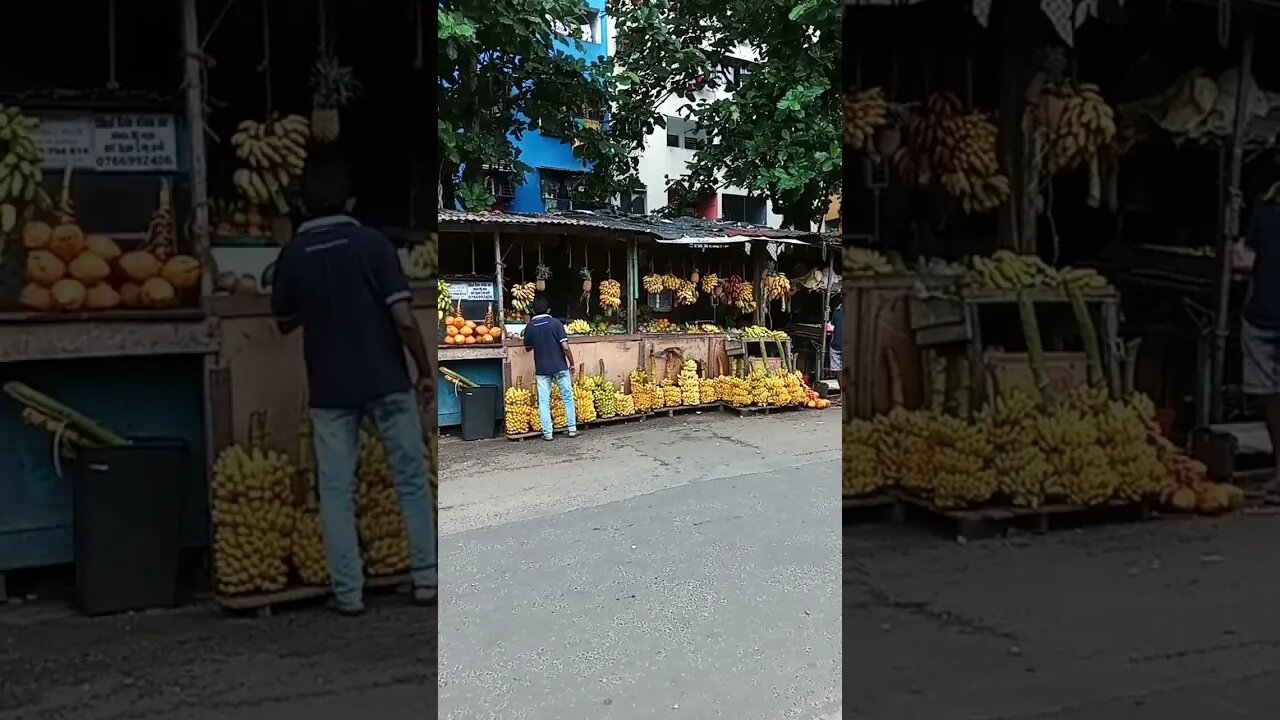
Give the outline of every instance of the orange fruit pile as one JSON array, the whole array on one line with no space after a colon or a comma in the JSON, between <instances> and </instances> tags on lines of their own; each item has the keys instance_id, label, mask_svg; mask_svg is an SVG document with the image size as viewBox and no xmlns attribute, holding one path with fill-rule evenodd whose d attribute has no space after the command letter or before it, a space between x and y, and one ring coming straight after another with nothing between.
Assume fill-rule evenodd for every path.
<instances>
[{"instance_id":1,"label":"orange fruit pile","mask_svg":"<svg viewBox=\"0 0 1280 720\"><path fill-rule=\"evenodd\" d=\"M491 327L468 320L460 315L455 316L451 315L445 318L445 343L449 345L467 345L500 343L504 335L501 327Z\"/></svg>"}]
</instances>

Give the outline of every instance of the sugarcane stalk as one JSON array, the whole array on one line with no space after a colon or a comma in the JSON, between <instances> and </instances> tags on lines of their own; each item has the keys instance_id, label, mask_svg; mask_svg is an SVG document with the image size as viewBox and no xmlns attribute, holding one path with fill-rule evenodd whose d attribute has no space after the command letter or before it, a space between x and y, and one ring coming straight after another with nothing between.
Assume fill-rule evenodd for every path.
<instances>
[{"instance_id":1,"label":"sugarcane stalk","mask_svg":"<svg viewBox=\"0 0 1280 720\"><path fill-rule=\"evenodd\" d=\"M1131 399L1136 391L1137 358L1142 342L1142 338L1135 338L1126 342L1126 348L1124 366L1124 376L1123 399L1127 401Z\"/></svg>"},{"instance_id":2,"label":"sugarcane stalk","mask_svg":"<svg viewBox=\"0 0 1280 720\"><path fill-rule=\"evenodd\" d=\"M968 357L958 356L953 359L953 366L956 372L955 409L955 414L959 417L966 419L971 419L973 404L973 387L970 363Z\"/></svg>"},{"instance_id":3,"label":"sugarcane stalk","mask_svg":"<svg viewBox=\"0 0 1280 720\"><path fill-rule=\"evenodd\" d=\"M64 443L78 445L84 447L99 447L96 443L91 442L75 429L56 420L34 409L28 407L23 409L21 416L22 420L27 424L54 434L61 433L61 438Z\"/></svg>"},{"instance_id":4,"label":"sugarcane stalk","mask_svg":"<svg viewBox=\"0 0 1280 720\"><path fill-rule=\"evenodd\" d=\"M1043 409L1050 412L1056 411L1058 404L1056 396L1051 385L1034 302L1026 292L1020 290L1017 295L1019 313L1027 347L1030 368L1034 382L1042 400Z\"/></svg>"},{"instance_id":5,"label":"sugarcane stalk","mask_svg":"<svg viewBox=\"0 0 1280 720\"><path fill-rule=\"evenodd\" d=\"M943 413L948 403L947 392L947 358L940 353L936 352L930 360L930 387L929 391L930 409L936 413Z\"/></svg>"},{"instance_id":6,"label":"sugarcane stalk","mask_svg":"<svg viewBox=\"0 0 1280 720\"><path fill-rule=\"evenodd\" d=\"M93 420L20 382L8 382L3 387L4 392L18 402L47 416L60 424L64 422L70 427L75 428L83 437L102 446L122 446L131 444L129 440L105 428Z\"/></svg>"},{"instance_id":7,"label":"sugarcane stalk","mask_svg":"<svg viewBox=\"0 0 1280 720\"><path fill-rule=\"evenodd\" d=\"M892 347L884 349L890 382L891 401L892 407L897 408L905 407L905 397L904 384L901 367L896 353Z\"/></svg>"},{"instance_id":8,"label":"sugarcane stalk","mask_svg":"<svg viewBox=\"0 0 1280 720\"><path fill-rule=\"evenodd\" d=\"M1096 328L1091 313L1079 287L1068 286L1066 292L1081 335L1086 357L1087 379L1088 384L1093 387L1103 387L1106 383Z\"/></svg>"},{"instance_id":9,"label":"sugarcane stalk","mask_svg":"<svg viewBox=\"0 0 1280 720\"><path fill-rule=\"evenodd\" d=\"M456 385L470 389L478 387L478 384L468 379L447 367L441 366L440 371L445 377Z\"/></svg>"}]
</instances>

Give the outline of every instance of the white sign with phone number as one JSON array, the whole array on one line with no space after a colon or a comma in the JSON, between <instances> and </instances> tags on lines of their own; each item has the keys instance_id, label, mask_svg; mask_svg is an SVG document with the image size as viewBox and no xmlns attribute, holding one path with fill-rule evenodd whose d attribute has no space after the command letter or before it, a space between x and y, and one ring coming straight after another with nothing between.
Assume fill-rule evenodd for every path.
<instances>
[{"instance_id":1,"label":"white sign with phone number","mask_svg":"<svg viewBox=\"0 0 1280 720\"><path fill-rule=\"evenodd\" d=\"M451 298L455 301L496 301L495 287L493 283L478 281L473 282L465 281L448 283Z\"/></svg>"},{"instance_id":2,"label":"white sign with phone number","mask_svg":"<svg viewBox=\"0 0 1280 720\"><path fill-rule=\"evenodd\" d=\"M70 118L44 118L31 138L41 153L45 169L62 169L68 166L100 172L169 172L178 170L176 124L173 114L112 114Z\"/></svg>"}]
</instances>

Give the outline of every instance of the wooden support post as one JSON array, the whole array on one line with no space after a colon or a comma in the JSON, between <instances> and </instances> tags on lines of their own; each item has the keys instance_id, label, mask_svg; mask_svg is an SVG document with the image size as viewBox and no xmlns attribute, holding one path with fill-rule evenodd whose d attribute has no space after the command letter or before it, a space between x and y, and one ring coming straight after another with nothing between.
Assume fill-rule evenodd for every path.
<instances>
[{"instance_id":1,"label":"wooden support post","mask_svg":"<svg viewBox=\"0 0 1280 720\"><path fill-rule=\"evenodd\" d=\"M626 310L627 316L627 334L635 334L637 325L638 283L638 241L633 237L627 244L627 279L626 286L627 306Z\"/></svg>"},{"instance_id":2,"label":"wooden support post","mask_svg":"<svg viewBox=\"0 0 1280 720\"><path fill-rule=\"evenodd\" d=\"M181 38L183 50L184 88L186 127L190 149L190 188L192 221L191 225L195 254L202 264L202 295L206 297L213 292L215 269L211 253L209 219L209 202L207 180L207 161L205 141L205 122L202 79L203 55L201 47L196 0L181 0Z\"/></svg>"}]
</instances>

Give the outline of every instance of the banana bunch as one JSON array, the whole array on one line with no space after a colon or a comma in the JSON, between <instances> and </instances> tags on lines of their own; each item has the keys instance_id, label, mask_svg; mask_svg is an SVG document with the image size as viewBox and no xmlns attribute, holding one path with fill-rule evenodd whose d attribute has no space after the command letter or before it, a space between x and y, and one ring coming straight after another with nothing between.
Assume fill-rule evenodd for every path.
<instances>
[{"instance_id":1,"label":"banana bunch","mask_svg":"<svg viewBox=\"0 0 1280 720\"><path fill-rule=\"evenodd\" d=\"M577 423L590 423L597 419L593 389L594 384L590 378L580 376L573 386L573 398L576 414Z\"/></svg>"},{"instance_id":2,"label":"banana bunch","mask_svg":"<svg viewBox=\"0 0 1280 720\"><path fill-rule=\"evenodd\" d=\"M856 93L845 93L843 105L844 144L856 150L861 150L868 146L877 129L888 123L888 105L882 89L878 87L872 87Z\"/></svg>"},{"instance_id":3,"label":"banana bunch","mask_svg":"<svg viewBox=\"0 0 1280 720\"><path fill-rule=\"evenodd\" d=\"M790 404L798 406L803 405L810 399L810 388L805 382L803 374L799 370L787 372L784 377L789 395Z\"/></svg>"},{"instance_id":4,"label":"banana bunch","mask_svg":"<svg viewBox=\"0 0 1280 720\"><path fill-rule=\"evenodd\" d=\"M408 252L406 274L412 279L426 279L435 275L438 267L438 250L436 242L424 242L417 244Z\"/></svg>"},{"instance_id":5,"label":"banana bunch","mask_svg":"<svg viewBox=\"0 0 1280 720\"><path fill-rule=\"evenodd\" d=\"M445 309L452 307L451 291L449 285L444 280L438 280L438 298L437 302L438 312L438 319L442 319L444 316Z\"/></svg>"},{"instance_id":6,"label":"banana bunch","mask_svg":"<svg viewBox=\"0 0 1280 720\"><path fill-rule=\"evenodd\" d=\"M384 448L377 435L363 429L360 434L359 459L357 474L356 511L358 535L367 572L373 577L385 577L407 572L411 563L410 548L402 510Z\"/></svg>"},{"instance_id":7,"label":"banana bunch","mask_svg":"<svg viewBox=\"0 0 1280 720\"><path fill-rule=\"evenodd\" d=\"M295 524L291 537L290 554L291 563L302 585L315 586L326 586L330 582L318 493L318 481L314 440L314 429L308 415L304 413L298 432L298 457L296 461L297 480L305 494L301 506L297 508Z\"/></svg>"},{"instance_id":8,"label":"banana bunch","mask_svg":"<svg viewBox=\"0 0 1280 720\"><path fill-rule=\"evenodd\" d=\"M514 284L511 289L512 299L512 309L519 313L528 313L536 296L536 287L535 283L530 282Z\"/></svg>"},{"instance_id":9,"label":"banana bunch","mask_svg":"<svg viewBox=\"0 0 1280 720\"><path fill-rule=\"evenodd\" d=\"M589 323L582 319L575 319L565 326L566 333L570 335L583 335L591 333L591 327Z\"/></svg>"},{"instance_id":10,"label":"banana bunch","mask_svg":"<svg viewBox=\"0 0 1280 720\"><path fill-rule=\"evenodd\" d=\"M1035 426L1039 411L1036 401L1025 391L1015 388L1003 393L979 413L979 422L987 426L989 439L994 449L993 469L996 474L998 489L1014 506L1035 508L1045 504L1045 488L1053 473L1044 452L1035 442Z\"/></svg>"},{"instance_id":11,"label":"banana bunch","mask_svg":"<svg viewBox=\"0 0 1280 720\"><path fill-rule=\"evenodd\" d=\"M637 410L633 396L616 390L614 400L616 410L616 414L620 416L628 416L636 414Z\"/></svg>"},{"instance_id":12,"label":"banana bunch","mask_svg":"<svg viewBox=\"0 0 1280 720\"><path fill-rule=\"evenodd\" d=\"M981 291L1004 290L1021 290L1052 287L1057 285L1059 280L1058 271L1050 267L1037 256L1027 255L1017 255L1004 249L993 254L991 258L973 256L969 263L970 267L960 279L961 288Z\"/></svg>"},{"instance_id":13,"label":"banana bunch","mask_svg":"<svg viewBox=\"0 0 1280 720\"><path fill-rule=\"evenodd\" d=\"M551 413L553 429L557 430L566 428L568 423L567 410L564 400L560 392L558 385L553 384L551 395ZM582 410L580 406L575 408L576 420L582 420ZM535 429L541 430L540 419Z\"/></svg>"},{"instance_id":14,"label":"banana bunch","mask_svg":"<svg viewBox=\"0 0 1280 720\"><path fill-rule=\"evenodd\" d=\"M1078 290L1084 294L1107 292L1111 286L1105 277L1092 268L1065 268L1058 272L1059 284L1063 290Z\"/></svg>"},{"instance_id":15,"label":"banana bunch","mask_svg":"<svg viewBox=\"0 0 1280 720\"><path fill-rule=\"evenodd\" d=\"M886 479L880 471L878 454L876 448L876 437L879 430L873 423L858 419L854 419L846 423L843 431L842 474L843 496L848 497L856 497L870 494L880 490L886 485Z\"/></svg>"},{"instance_id":16,"label":"banana bunch","mask_svg":"<svg viewBox=\"0 0 1280 720\"><path fill-rule=\"evenodd\" d=\"M643 369L635 369L629 375L628 381L631 389L631 394L636 411L641 412L647 412L661 406L651 390L648 381L648 375Z\"/></svg>"},{"instance_id":17,"label":"banana bunch","mask_svg":"<svg viewBox=\"0 0 1280 720\"><path fill-rule=\"evenodd\" d=\"M648 293L655 294L663 292L665 288L664 275L650 274L642 277L642 286Z\"/></svg>"},{"instance_id":18,"label":"banana bunch","mask_svg":"<svg viewBox=\"0 0 1280 720\"><path fill-rule=\"evenodd\" d=\"M214 527L215 563L218 591L226 595L279 592L289 584L289 561L296 520L292 491L295 468L287 456L274 450L264 450L252 440L250 450L236 444L221 452L215 462L212 513Z\"/></svg>"},{"instance_id":19,"label":"banana bunch","mask_svg":"<svg viewBox=\"0 0 1280 720\"><path fill-rule=\"evenodd\" d=\"M758 306L754 298L754 293L751 283L747 282L737 275L732 275L721 285L721 302L736 308L742 313L754 312Z\"/></svg>"},{"instance_id":20,"label":"banana bunch","mask_svg":"<svg viewBox=\"0 0 1280 720\"><path fill-rule=\"evenodd\" d=\"M678 385L681 397L681 404L688 406L695 406L702 403L700 392L701 385L696 362L692 360L685 360L678 377Z\"/></svg>"},{"instance_id":21,"label":"banana bunch","mask_svg":"<svg viewBox=\"0 0 1280 720\"><path fill-rule=\"evenodd\" d=\"M679 407L683 401L683 394L680 387L673 383L668 379L663 379L658 385L662 398L662 407Z\"/></svg>"},{"instance_id":22,"label":"banana bunch","mask_svg":"<svg viewBox=\"0 0 1280 720\"><path fill-rule=\"evenodd\" d=\"M1100 95L1100 90L1096 85L1082 84L1076 87L1062 85L1046 86L1035 100L1032 115L1036 121L1047 150L1047 162L1043 171L1051 175L1063 170L1077 168L1094 162L1104 148L1115 140L1117 133L1114 111Z\"/></svg>"},{"instance_id":23,"label":"banana bunch","mask_svg":"<svg viewBox=\"0 0 1280 720\"><path fill-rule=\"evenodd\" d=\"M743 329L742 334L743 338L748 339L783 340L789 339L789 337L783 330L771 330L762 326L757 325L753 325Z\"/></svg>"},{"instance_id":24,"label":"banana bunch","mask_svg":"<svg viewBox=\"0 0 1280 720\"><path fill-rule=\"evenodd\" d=\"M680 287L676 288L675 304L682 306L690 306L696 304L698 297L697 286L690 281L677 278Z\"/></svg>"},{"instance_id":25,"label":"banana bunch","mask_svg":"<svg viewBox=\"0 0 1280 720\"><path fill-rule=\"evenodd\" d=\"M946 165L940 167L940 180L944 189L953 196L960 199L962 208L968 214L991 212L1007 202L1012 195L1009 178L999 172L997 157L997 127L986 114L970 112L955 121L956 142L953 153Z\"/></svg>"},{"instance_id":26,"label":"banana bunch","mask_svg":"<svg viewBox=\"0 0 1280 720\"><path fill-rule=\"evenodd\" d=\"M727 402L734 407L745 407L751 405L751 387L746 379L734 376L723 375L716 378L716 393L723 402Z\"/></svg>"},{"instance_id":27,"label":"banana bunch","mask_svg":"<svg viewBox=\"0 0 1280 720\"><path fill-rule=\"evenodd\" d=\"M591 394L596 416L602 419L612 418L619 413L616 395L618 391L613 383L602 375L596 375L588 378L586 384Z\"/></svg>"},{"instance_id":28,"label":"banana bunch","mask_svg":"<svg viewBox=\"0 0 1280 720\"><path fill-rule=\"evenodd\" d=\"M895 271L891 263L884 255L877 251L863 248L846 247L843 252L843 265L844 273L856 276L877 276L892 275Z\"/></svg>"},{"instance_id":29,"label":"banana bunch","mask_svg":"<svg viewBox=\"0 0 1280 720\"><path fill-rule=\"evenodd\" d=\"M310 135L310 125L306 119L297 115L289 115L283 118L273 118L263 123L247 120L241 122L231 140L236 157L247 165L233 172L232 181L238 191L253 205L272 205L283 214L289 211L286 191L302 173L307 157L307 146Z\"/></svg>"},{"instance_id":30,"label":"banana bunch","mask_svg":"<svg viewBox=\"0 0 1280 720\"><path fill-rule=\"evenodd\" d=\"M790 281L787 276L781 273L774 273L770 272L764 274L762 281L763 287L763 294L766 300L771 301L781 300L790 296L792 292L792 287Z\"/></svg>"},{"instance_id":31,"label":"banana bunch","mask_svg":"<svg viewBox=\"0 0 1280 720\"><path fill-rule=\"evenodd\" d=\"M43 181L42 157L30 135L39 127L39 119L25 116L17 106L0 106L0 251L3 245L2 241L23 221L31 220L37 211L49 208L53 203L42 185Z\"/></svg>"},{"instance_id":32,"label":"banana bunch","mask_svg":"<svg viewBox=\"0 0 1280 720\"><path fill-rule=\"evenodd\" d=\"M679 291L686 281L685 279L672 274L662 275L663 289L667 291Z\"/></svg>"},{"instance_id":33,"label":"banana bunch","mask_svg":"<svg viewBox=\"0 0 1280 720\"><path fill-rule=\"evenodd\" d=\"M950 93L934 93L928 97L923 107L908 121L903 136L903 145L895 152L893 160L898 174L909 182L924 187L930 186L937 177L951 171L955 164L954 157L956 148L960 141L959 124L964 115L963 106L958 97Z\"/></svg>"},{"instance_id":34,"label":"banana bunch","mask_svg":"<svg viewBox=\"0 0 1280 720\"><path fill-rule=\"evenodd\" d=\"M715 273L708 273L700 278L700 285L702 292L709 294L713 293L717 290L721 280Z\"/></svg>"},{"instance_id":35,"label":"banana bunch","mask_svg":"<svg viewBox=\"0 0 1280 720\"><path fill-rule=\"evenodd\" d=\"M712 403L721 401L718 390L718 384L715 379L704 377L699 379L699 396L701 403Z\"/></svg>"},{"instance_id":36,"label":"banana bunch","mask_svg":"<svg viewBox=\"0 0 1280 720\"><path fill-rule=\"evenodd\" d=\"M600 283L599 292L599 305L604 310L611 313L616 312L621 306L621 285L618 281L611 279L606 279Z\"/></svg>"},{"instance_id":37,"label":"banana bunch","mask_svg":"<svg viewBox=\"0 0 1280 720\"><path fill-rule=\"evenodd\" d=\"M521 386L518 382L506 390L504 394L504 422L506 433L512 435L524 434L530 431L531 417L534 410L529 390Z\"/></svg>"}]
</instances>

